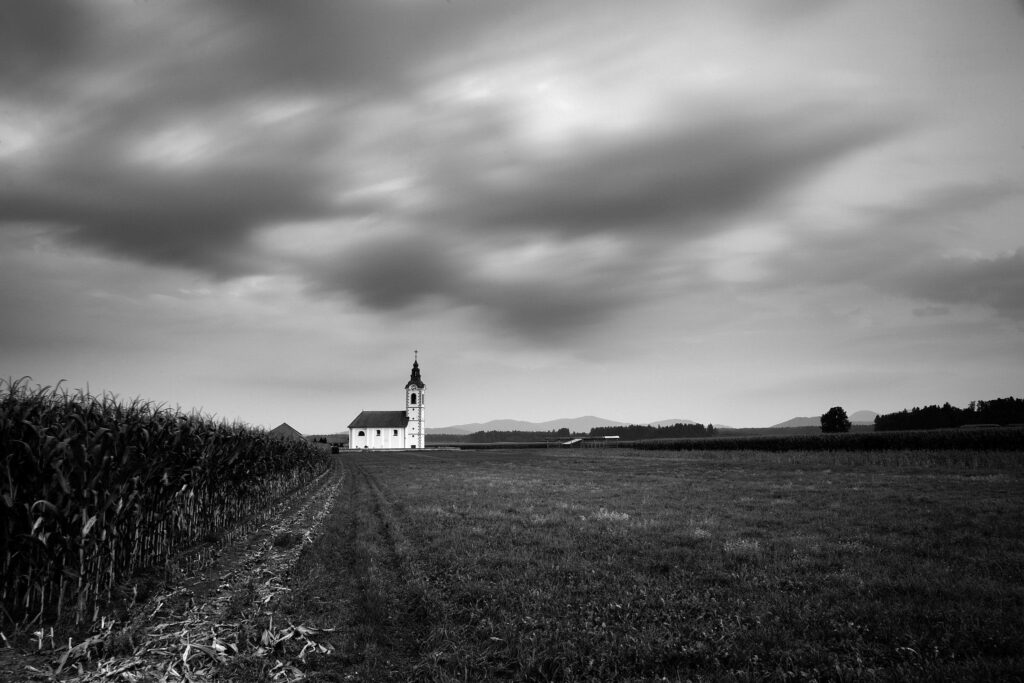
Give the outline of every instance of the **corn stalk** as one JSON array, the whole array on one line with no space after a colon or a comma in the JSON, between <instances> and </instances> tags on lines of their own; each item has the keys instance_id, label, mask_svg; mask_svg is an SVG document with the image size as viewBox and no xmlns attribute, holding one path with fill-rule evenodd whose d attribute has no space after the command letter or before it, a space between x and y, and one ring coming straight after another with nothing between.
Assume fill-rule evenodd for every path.
<instances>
[{"instance_id":1,"label":"corn stalk","mask_svg":"<svg viewBox=\"0 0 1024 683\"><path fill-rule=\"evenodd\" d=\"M58 386L30 388L26 379L0 381L0 549L0 591L1 619L24 625L66 619L78 623L96 618L102 605L111 602L132 575L143 569L165 566L182 550L250 521L256 522L271 502L304 485L328 466L324 452L307 442L272 439L264 430L216 421L198 413L187 414L138 399L123 403L111 394L94 396L82 391L71 392Z\"/></svg>"}]
</instances>

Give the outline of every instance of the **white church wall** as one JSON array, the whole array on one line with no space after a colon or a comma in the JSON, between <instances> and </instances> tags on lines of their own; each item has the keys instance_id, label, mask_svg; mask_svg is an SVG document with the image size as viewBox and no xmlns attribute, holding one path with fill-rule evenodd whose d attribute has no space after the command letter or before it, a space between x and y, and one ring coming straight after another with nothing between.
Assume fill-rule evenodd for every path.
<instances>
[{"instance_id":1,"label":"white church wall","mask_svg":"<svg viewBox=\"0 0 1024 683\"><path fill-rule=\"evenodd\" d=\"M350 429L350 448L355 449L404 449L406 445L405 428L380 427L382 428L368 428Z\"/></svg>"}]
</instances>

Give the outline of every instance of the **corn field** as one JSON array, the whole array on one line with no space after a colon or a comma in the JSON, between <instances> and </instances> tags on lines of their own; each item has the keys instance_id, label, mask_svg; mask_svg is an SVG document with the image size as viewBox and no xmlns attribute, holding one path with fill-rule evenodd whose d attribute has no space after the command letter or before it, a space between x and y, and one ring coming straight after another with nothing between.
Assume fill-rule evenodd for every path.
<instances>
[{"instance_id":1,"label":"corn field","mask_svg":"<svg viewBox=\"0 0 1024 683\"><path fill-rule=\"evenodd\" d=\"M96 396L54 387L30 388L25 380L0 380L0 477L1 621L18 624L73 619L76 624L94 618L133 574L147 568L163 566L180 550L224 532L267 509L270 503L292 492L324 471L329 463L323 451L304 441L273 439L263 430L170 409L138 399L123 403L111 394Z\"/></svg>"}]
</instances>

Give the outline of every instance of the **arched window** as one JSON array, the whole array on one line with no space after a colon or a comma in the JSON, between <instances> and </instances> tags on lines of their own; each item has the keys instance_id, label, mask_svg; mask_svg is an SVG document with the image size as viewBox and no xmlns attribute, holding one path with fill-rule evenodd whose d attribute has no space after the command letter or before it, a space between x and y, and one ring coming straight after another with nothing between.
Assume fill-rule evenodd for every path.
<instances>
[{"instance_id":1,"label":"arched window","mask_svg":"<svg viewBox=\"0 0 1024 683\"><path fill-rule=\"evenodd\" d=\"M413 392L410 396L410 404L414 406L417 402L417 395Z\"/></svg>"},{"instance_id":2,"label":"arched window","mask_svg":"<svg viewBox=\"0 0 1024 683\"><path fill-rule=\"evenodd\" d=\"M365 431L361 430L358 432L358 436L363 437L365 436Z\"/></svg>"}]
</instances>

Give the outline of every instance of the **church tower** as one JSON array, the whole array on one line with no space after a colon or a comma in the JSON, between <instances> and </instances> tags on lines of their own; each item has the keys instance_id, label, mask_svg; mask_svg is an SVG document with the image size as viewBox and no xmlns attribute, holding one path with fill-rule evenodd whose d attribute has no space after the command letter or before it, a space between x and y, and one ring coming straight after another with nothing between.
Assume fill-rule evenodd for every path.
<instances>
[{"instance_id":1,"label":"church tower","mask_svg":"<svg viewBox=\"0 0 1024 683\"><path fill-rule=\"evenodd\" d=\"M406 414L409 420L406 430L406 448L425 448L425 423L424 419L425 385L421 378L418 362L418 352L416 350L410 380L405 386L406 396Z\"/></svg>"}]
</instances>

